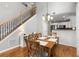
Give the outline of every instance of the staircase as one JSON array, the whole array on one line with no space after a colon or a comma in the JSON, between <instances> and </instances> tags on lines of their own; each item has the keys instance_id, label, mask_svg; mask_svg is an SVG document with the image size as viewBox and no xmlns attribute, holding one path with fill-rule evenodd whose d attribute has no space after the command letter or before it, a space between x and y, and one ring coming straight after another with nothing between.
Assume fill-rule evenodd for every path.
<instances>
[{"instance_id":1,"label":"staircase","mask_svg":"<svg viewBox=\"0 0 79 59\"><path fill-rule=\"evenodd\" d=\"M2 40L15 30L21 25L27 21L28 19L29 21L29 17L30 19L34 14L35 16L36 10L36 6L32 6L31 10L30 11L31 14L30 15L27 19L26 17L27 17L27 14L25 13L21 15L18 15L20 16L14 19L10 20L9 20L5 22L2 22L0 25L0 42Z\"/></svg>"}]
</instances>

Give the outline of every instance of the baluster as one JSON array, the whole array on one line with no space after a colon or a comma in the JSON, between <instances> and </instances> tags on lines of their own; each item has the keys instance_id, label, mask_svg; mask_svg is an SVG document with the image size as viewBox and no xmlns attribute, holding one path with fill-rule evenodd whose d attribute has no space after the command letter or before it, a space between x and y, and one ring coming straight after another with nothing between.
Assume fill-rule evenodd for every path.
<instances>
[{"instance_id":1,"label":"baluster","mask_svg":"<svg viewBox=\"0 0 79 59\"><path fill-rule=\"evenodd\" d=\"M24 19L25 21L24 16L24 14L23 17L23 22L25 22Z\"/></svg>"},{"instance_id":2,"label":"baluster","mask_svg":"<svg viewBox=\"0 0 79 59\"><path fill-rule=\"evenodd\" d=\"M13 21L13 26L14 30L16 28L15 24L16 26L15 18Z\"/></svg>"},{"instance_id":3,"label":"baluster","mask_svg":"<svg viewBox=\"0 0 79 59\"><path fill-rule=\"evenodd\" d=\"M21 17L23 16L20 16L19 18L19 22L20 26L22 24L22 20Z\"/></svg>"},{"instance_id":4,"label":"baluster","mask_svg":"<svg viewBox=\"0 0 79 59\"><path fill-rule=\"evenodd\" d=\"M18 17L16 20L16 29L18 26Z\"/></svg>"},{"instance_id":5,"label":"baluster","mask_svg":"<svg viewBox=\"0 0 79 59\"><path fill-rule=\"evenodd\" d=\"M21 25L19 16L17 20L17 25L20 26Z\"/></svg>"},{"instance_id":6,"label":"baluster","mask_svg":"<svg viewBox=\"0 0 79 59\"><path fill-rule=\"evenodd\" d=\"M8 35L9 33L9 21L8 23Z\"/></svg>"},{"instance_id":7,"label":"baluster","mask_svg":"<svg viewBox=\"0 0 79 59\"><path fill-rule=\"evenodd\" d=\"M14 27L15 23L15 20L12 20L13 25L12 23L13 29L14 31L15 27L15 25Z\"/></svg>"},{"instance_id":8,"label":"baluster","mask_svg":"<svg viewBox=\"0 0 79 59\"><path fill-rule=\"evenodd\" d=\"M9 21L9 31L11 34L11 21Z\"/></svg>"},{"instance_id":9,"label":"baluster","mask_svg":"<svg viewBox=\"0 0 79 59\"><path fill-rule=\"evenodd\" d=\"M4 37L2 38L5 38L5 22L3 25L3 30L4 28L3 32L4 30L3 35Z\"/></svg>"},{"instance_id":10,"label":"baluster","mask_svg":"<svg viewBox=\"0 0 79 59\"><path fill-rule=\"evenodd\" d=\"M10 22L10 30L12 33L12 19Z\"/></svg>"},{"instance_id":11,"label":"baluster","mask_svg":"<svg viewBox=\"0 0 79 59\"><path fill-rule=\"evenodd\" d=\"M10 33L10 26L8 21L8 33Z\"/></svg>"},{"instance_id":12,"label":"baluster","mask_svg":"<svg viewBox=\"0 0 79 59\"><path fill-rule=\"evenodd\" d=\"M19 23L22 24L22 16L20 16Z\"/></svg>"},{"instance_id":13,"label":"baluster","mask_svg":"<svg viewBox=\"0 0 79 59\"><path fill-rule=\"evenodd\" d=\"M17 26L17 21L15 19L15 30Z\"/></svg>"},{"instance_id":14,"label":"baluster","mask_svg":"<svg viewBox=\"0 0 79 59\"><path fill-rule=\"evenodd\" d=\"M23 22L25 22L25 17L24 19L25 15L24 17L25 13L23 16Z\"/></svg>"},{"instance_id":15,"label":"baluster","mask_svg":"<svg viewBox=\"0 0 79 59\"><path fill-rule=\"evenodd\" d=\"M13 22L13 29L15 29L15 19L11 22Z\"/></svg>"},{"instance_id":16,"label":"baluster","mask_svg":"<svg viewBox=\"0 0 79 59\"><path fill-rule=\"evenodd\" d=\"M16 18L16 29L18 26L18 18Z\"/></svg>"},{"instance_id":17,"label":"baluster","mask_svg":"<svg viewBox=\"0 0 79 59\"><path fill-rule=\"evenodd\" d=\"M11 22L11 33L13 30L13 19Z\"/></svg>"},{"instance_id":18,"label":"baluster","mask_svg":"<svg viewBox=\"0 0 79 59\"><path fill-rule=\"evenodd\" d=\"M15 18L14 21L14 27L13 27L15 30Z\"/></svg>"},{"instance_id":19,"label":"baluster","mask_svg":"<svg viewBox=\"0 0 79 59\"><path fill-rule=\"evenodd\" d=\"M20 25L19 22L20 20L19 19L21 18L18 18L18 27Z\"/></svg>"},{"instance_id":20,"label":"baluster","mask_svg":"<svg viewBox=\"0 0 79 59\"><path fill-rule=\"evenodd\" d=\"M7 23L7 36L10 32L9 25L10 27L9 22L9 20Z\"/></svg>"},{"instance_id":21,"label":"baluster","mask_svg":"<svg viewBox=\"0 0 79 59\"><path fill-rule=\"evenodd\" d=\"M24 22L24 15L22 15L22 22Z\"/></svg>"},{"instance_id":22,"label":"baluster","mask_svg":"<svg viewBox=\"0 0 79 59\"><path fill-rule=\"evenodd\" d=\"M2 23L1 25L1 41L2 39Z\"/></svg>"},{"instance_id":23,"label":"baluster","mask_svg":"<svg viewBox=\"0 0 79 59\"><path fill-rule=\"evenodd\" d=\"M7 25L6 28L7 34L8 36L8 21L6 25Z\"/></svg>"},{"instance_id":24,"label":"baluster","mask_svg":"<svg viewBox=\"0 0 79 59\"><path fill-rule=\"evenodd\" d=\"M1 40L1 24L0 26L0 42Z\"/></svg>"},{"instance_id":25,"label":"baluster","mask_svg":"<svg viewBox=\"0 0 79 59\"><path fill-rule=\"evenodd\" d=\"M1 39L3 39L3 24L0 26L2 27L1 32L2 32L1 37L2 35Z\"/></svg>"},{"instance_id":26,"label":"baluster","mask_svg":"<svg viewBox=\"0 0 79 59\"><path fill-rule=\"evenodd\" d=\"M8 33L8 25L7 24L9 23L6 23L6 36Z\"/></svg>"},{"instance_id":27,"label":"baluster","mask_svg":"<svg viewBox=\"0 0 79 59\"><path fill-rule=\"evenodd\" d=\"M5 23L5 36L7 36L7 23Z\"/></svg>"},{"instance_id":28,"label":"baluster","mask_svg":"<svg viewBox=\"0 0 79 59\"><path fill-rule=\"evenodd\" d=\"M5 36L5 23L3 23L3 39Z\"/></svg>"},{"instance_id":29,"label":"baluster","mask_svg":"<svg viewBox=\"0 0 79 59\"><path fill-rule=\"evenodd\" d=\"M13 24L14 24L13 27L15 30L15 18Z\"/></svg>"},{"instance_id":30,"label":"baluster","mask_svg":"<svg viewBox=\"0 0 79 59\"><path fill-rule=\"evenodd\" d=\"M11 21L9 21L9 32L11 32Z\"/></svg>"},{"instance_id":31,"label":"baluster","mask_svg":"<svg viewBox=\"0 0 79 59\"><path fill-rule=\"evenodd\" d=\"M9 23L8 21L7 29L8 35L9 33Z\"/></svg>"},{"instance_id":32,"label":"baluster","mask_svg":"<svg viewBox=\"0 0 79 59\"><path fill-rule=\"evenodd\" d=\"M6 24L6 37L7 35L7 22Z\"/></svg>"},{"instance_id":33,"label":"baluster","mask_svg":"<svg viewBox=\"0 0 79 59\"><path fill-rule=\"evenodd\" d=\"M18 25L21 25L20 16L18 20Z\"/></svg>"},{"instance_id":34,"label":"baluster","mask_svg":"<svg viewBox=\"0 0 79 59\"><path fill-rule=\"evenodd\" d=\"M14 29L14 20L12 20L12 32Z\"/></svg>"},{"instance_id":35,"label":"baluster","mask_svg":"<svg viewBox=\"0 0 79 59\"><path fill-rule=\"evenodd\" d=\"M24 21L24 17L23 16L25 15L22 15L22 19L21 20L23 25Z\"/></svg>"}]
</instances>

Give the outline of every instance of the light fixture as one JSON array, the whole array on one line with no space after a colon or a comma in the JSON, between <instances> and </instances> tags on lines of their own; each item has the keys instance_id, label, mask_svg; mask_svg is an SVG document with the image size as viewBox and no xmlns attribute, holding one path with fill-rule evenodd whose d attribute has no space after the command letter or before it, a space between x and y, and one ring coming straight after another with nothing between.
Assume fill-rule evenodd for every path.
<instances>
[{"instance_id":1,"label":"light fixture","mask_svg":"<svg viewBox=\"0 0 79 59\"><path fill-rule=\"evenodd\" d=\"M43 14L42 19L44 22L45 20L45 16Z\"/></svg>"},{"instance_id":2,"label":"light fixture","mask_svg":"<svg viewBox=\"0 0 79 59\"><path fill-rule=\"evenodd\" d=\"M48 1L46 5L47 5L47 13L46 14L42 16L43 21L49 21L50 20L50 16L48 12Z\"/></svg>"},{"instance_id":3,"label":"light fixture","mask_svg":"<svg viewBox=\"0 0 79 59\"><path fill-rule=\"evenodd\" d=\"M50 21L51 16L49 14L47 15L48 21Z\"/></svg>"},{"instance_id":4,"label":"light fixture","mask_svg":"<svg viewBox=\"0 0 79 59\"><path fill-rule=\"evenodd\" d=\"M52 16L49 18L52 20L55 18Z\"/></svg>"},{"instance_id":5,"label":"light fixture","mask_svg":"<svg viewBox=\"0 0 79 59\"><path fill-rule=\"evenodd\" d=\"M54 19L54 17L49 14L48 11L48 1L47 3L47 13L46 14L42 16L42 20L45 21L49 21ZM52 13L55 14L55 12Z\"/></svg>"}]
</instances>

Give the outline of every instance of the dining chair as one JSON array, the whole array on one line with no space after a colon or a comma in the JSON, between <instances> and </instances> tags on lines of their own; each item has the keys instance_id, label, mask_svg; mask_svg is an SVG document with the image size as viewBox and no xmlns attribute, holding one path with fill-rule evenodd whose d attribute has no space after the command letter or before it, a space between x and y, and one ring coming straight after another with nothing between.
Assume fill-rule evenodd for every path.
<instances>
[{"instance_id":1,"label":"dining chair","mask_svg":"<svg viewBox=\"0 0 79 59\"><path fill-rule=\"evenodd\" d=\"M29 49L30 51L30 46L28 42L28 35L27 37L25 33L24 36L24 40L26 44L27 56L29 57L30 56Z\"/></svg>"},{"instance_id":2,"label":"dining chair","mask_svg":"<svg viewBox=\"0 0 79 59\"><path fill-rule=\"evenodd\" d=\"M59 38L57 32L50 32L49 35L51 36L55 36L55 37L57 40L57 44L59 44Z\"/></svg>"},{"instance_id":3,"label":"dining chair","mask_svg":"<svg viewBox=\"0 0 79 59\"><path fill-rule=\"evenodd\" d=\"M50 32L49 35L52 36L57 36L57 32Z\"/></svg>"},{"instance_id":4,"label":"dining chair","mask_svg":"<svg viewBox=\"0 0 79 59\"><path fill-rule=\"evenodd\" d=\"M42 37L42 33L38 33L38 37Z\"/></svg>"},{"instance_id":5,"label":"dining chair","mask_svg":"<svg viewBox=\"0 0 79 59\"><path fill-rule=\"evenodd\" d=\"M30 48L29 51L31 57L39 57L41 53L40 44L37 42L29 41Z\"/></svg>"},{"instance_id":6,"label":"dining chair","mask_svg":"<svg viewBox=\"0 0 79 59\"><path fill-rule=\"evenodd\" d=\"M33 35L31 34L28 35L28 40L32 39L33 37Z\"/></svg>"},{"instance_id":7,"label":"dining chair","mask_svg":"<svg viewBox=\"0 0 79 59\"><path fill-rule=\"evenodd\" d=\"M35 34L36 38L38 38L42 36L42 34L41 33L37 33Z\"/></svg>"}]
</instances>

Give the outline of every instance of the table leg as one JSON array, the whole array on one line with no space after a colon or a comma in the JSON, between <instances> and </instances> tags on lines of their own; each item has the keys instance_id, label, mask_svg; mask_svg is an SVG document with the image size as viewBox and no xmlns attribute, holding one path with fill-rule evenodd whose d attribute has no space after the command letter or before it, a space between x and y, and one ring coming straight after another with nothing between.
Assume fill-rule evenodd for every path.
<instances>
[{"instance_id":1,"label":"table leg","mask_svg":"<svg viewBox=\"0 0 79 59\"><path fill-rule=\"evenodd\" d=\"M50 47L48 54L49 57L51 57L51 51L52 49Z\"/></svg>"}]
</instances>

